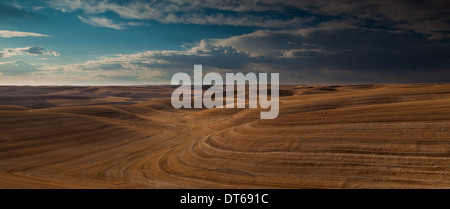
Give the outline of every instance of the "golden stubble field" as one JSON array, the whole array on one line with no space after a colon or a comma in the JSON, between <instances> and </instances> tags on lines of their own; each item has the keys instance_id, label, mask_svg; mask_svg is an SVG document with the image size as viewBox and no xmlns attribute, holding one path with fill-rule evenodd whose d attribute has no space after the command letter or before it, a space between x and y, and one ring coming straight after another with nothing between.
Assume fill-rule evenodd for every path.
<instances>
[{"instance_id":1,"label":"golden stubble field","mask_svg":"<svg viewBox=\"0 0 450 209\"><path fill-rule=\"evenodd\" d=\"M260 109L173 109L169 98L173 89L169 87L0 87L0 188L450 188L450 85L365 85L343 86L301 86L281 86L280 113L275 120L259 120Z\"/></svg>"}]
</instances>

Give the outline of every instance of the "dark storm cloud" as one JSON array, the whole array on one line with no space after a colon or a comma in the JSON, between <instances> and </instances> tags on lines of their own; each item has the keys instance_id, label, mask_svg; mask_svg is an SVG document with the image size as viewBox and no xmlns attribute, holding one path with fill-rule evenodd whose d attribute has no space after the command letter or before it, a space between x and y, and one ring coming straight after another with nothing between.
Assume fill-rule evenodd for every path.
<instances>
[{"instance_id":1,"label":"dark storm cloud","mask_svg":"<svg viewBox=\"0 0 450 209\"><path fill-rule=\"evenodd\" d=\"M376 25L383 26L387 26L401 29L415 31L413 32L424 34L432 38L438 39L443 38L449 38L450 26L450 15L449 11L450 5L450 1L444 0L411 1L399 0L382 1L376 0L355 1L349 0L328 1L324 0L305 0L301 1L287 1L292 5L298 8L303 9L316 14L321 14L333 16L347 16L364 19L374 20Z\"/></svg>"},{"instance_id":2,"label":"dark storm cloud","mask_svg":"<svg viewBox=\"0 0 450 209\"><path fill-rule=\"evenodd\" d=\"M365 82L417 82L421 80L429 81L439 79L447 75L450 68L449 56L450 52L449 45L440 40L431 40L415 33L384 30L376 30L346 26L330 28L325 23L322 27L306 28L298 30L276 31L257 31L253 33L224 39L213 40L214 44L230 46L253 55L253 59L245 60L276 71L282 70L290 80L296 74L301 81L316 77L316 81Z\"/></svg>"},{"instance_id":3,"label":"dark storm cloud","mask_svg":"<svg viewBox=\"0 0 450 209\"><path fill-rule=\"evenodd\" d=\"M398 83L417 82L442 82L443 78L449 77L450 62L448 56L450 52L449 45L444 43L440 40L427 39L415 33L394 31L388 30L359 28L352 25L335 22L330 22L314 27L295 30L262 30L249 34L222 39L203 40L195 46L184 51L149 51L137 54L123 55L113 58L106 57L94 62L89 62L83 65L78 65L77 70L99 70L126 71L138 69L156 69L165 71L168 80L171 74L181 71L190 72L193 64L203 64L205 71L216 70L223 72L280 72L282 83L375 83L394 82Z\"/></svg>"},{"instance_id":4,"label":"dark storm cloud","mask_svg":"<svg viewBox=\"0 0 450 209\"><path fill-rule=\"evenodd\" d=\"M375 25L413 31L435 39L445 38L449 37L450 16L448 10L450 6L450 1L444 0L411 1L399 0L382 1L376 0L355 1L351 0L338 0L334 1L324 0L247 0L237 1L189 0L181 1L177 0L159 1L113 1L60 0L56 1L50 1L49 6L66 11L74 11L81 10L87 14L104 14L108 12L114 12L124 19L156 20L162 23L174 23L231 25L252 26L267 28L301 27L311 22L314 18L319 19L326 17L330 19L335 18L341 19L341 17L376 21ZM210 10L214 12L205 12Z\"/></svg>"}]
</instances>

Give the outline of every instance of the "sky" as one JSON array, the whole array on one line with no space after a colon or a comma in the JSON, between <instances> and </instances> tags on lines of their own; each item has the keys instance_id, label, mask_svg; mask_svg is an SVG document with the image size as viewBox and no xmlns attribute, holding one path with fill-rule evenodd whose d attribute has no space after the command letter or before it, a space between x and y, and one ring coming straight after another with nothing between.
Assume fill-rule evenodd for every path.
<instances>
[{"instance_id":1,"label":"sky","mask_svg":"<svg viewBox=\"0 0 450 209\"><path fill-rule=\"evenodd\" d=\"M222 74L229 73L280 73L280 84L351 84L374 83L450 83L450 1L445 0L409 1L404 0L390 1L369 0L361 1L339 0L335 1L321 0L228 0L224 1L202 0L133 1L115 0L0 0L0 85L142 85L169 84L173 74L180 72L193 73L193 64L202 64L204 73L215 72Z\"/></svg>"}]
</instances>

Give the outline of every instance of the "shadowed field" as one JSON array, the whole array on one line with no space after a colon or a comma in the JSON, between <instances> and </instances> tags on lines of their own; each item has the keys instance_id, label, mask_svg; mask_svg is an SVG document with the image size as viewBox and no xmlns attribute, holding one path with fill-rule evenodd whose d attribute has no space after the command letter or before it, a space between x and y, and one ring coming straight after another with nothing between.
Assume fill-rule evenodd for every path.
<instances>
[{"instance_id":1,"label":"shadowed field","mask_svg":"<svg viewBox=\"0 0 450 209\"><path fill-rule=\"evenodd\" d=\"M261 109L173 109L169 99L173 88L163 86L155 87L0 87L0 188L450 188L450 85L357 85L353 86L281 86L280 113L275 120L259 120Z\"/></svg>"}]
</instances>

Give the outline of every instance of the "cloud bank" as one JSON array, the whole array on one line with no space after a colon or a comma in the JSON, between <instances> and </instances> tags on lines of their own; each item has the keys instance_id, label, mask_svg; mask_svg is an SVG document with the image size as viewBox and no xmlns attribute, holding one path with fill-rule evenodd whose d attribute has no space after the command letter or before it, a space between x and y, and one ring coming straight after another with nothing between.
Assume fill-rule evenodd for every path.
<instances>
[{"instance_id":1,"label":"cloud bank","mask_svg":"<svg viewBox=\"0 0 450 209\"><path fill-rule=\"evenodd\" d=\"M432 39L449 38L450 16L448 12L450 2L443 0L413 1L404 1L400 0L384 1L370 0L362 1L340 0L331 2L327 0L250 0L234 1L190 0L144 1L128 1L88 0L57 0L49 2L51 7L69 12L80 10L87 14L104 14L111 11L124 19L153 20L163 23L180 23L253 26L269 28L299 27L319 16L356 18L363 22L367 20L382 22L387 26L403 30L407 30L426 35ZM298 10L302 17L288 17L281 15L294 9ZM266 11L273 11L278 15L267 15ZM216 12L208 13L209 9Z\"/></svg>"}]
</instances>

